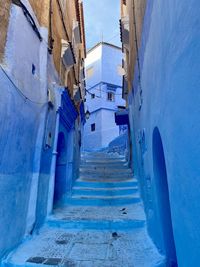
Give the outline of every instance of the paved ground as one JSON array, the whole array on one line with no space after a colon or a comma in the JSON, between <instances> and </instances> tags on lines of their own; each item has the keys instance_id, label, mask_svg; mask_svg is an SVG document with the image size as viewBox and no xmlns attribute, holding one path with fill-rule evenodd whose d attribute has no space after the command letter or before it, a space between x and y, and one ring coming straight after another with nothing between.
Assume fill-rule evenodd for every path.
<instances>
[{"instance_id":1,"label":"paved ground","mask_svg":"<svg viewBox=\"0 0 200 267\"><path fill-rule=\"evenodd\" d=\"M141 201L139 195L137 181L134 179L123 158L115 157L100 153L86 155L82 161L81 174L74 187L71 198L64 201L63 205L55 210L53 215L49 217L43 228L36 234L11 253L2 266L54 266L79 267L164 267L164 259L157 251L146 231L145 218Z\"/></svg>"}]
</instances>

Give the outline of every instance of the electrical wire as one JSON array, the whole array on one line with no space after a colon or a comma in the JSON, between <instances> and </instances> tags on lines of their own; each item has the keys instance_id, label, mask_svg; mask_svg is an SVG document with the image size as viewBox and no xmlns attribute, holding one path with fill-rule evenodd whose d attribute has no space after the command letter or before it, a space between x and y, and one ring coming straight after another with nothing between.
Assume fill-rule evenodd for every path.
<instances>
[{"instance_id":1,"label":"electrical wire","mask_svg":"<svg viewBox=\"0 0 200 267\"><path fill-rule=\"evenodd\" d=\"M94 94L89 91L86 89L85 90L86 92L91 95L94 95ZM101 97L96 95L94 96L98 98L103 98Z\"/></svg>"},{"instance_id":2,"label":"electrical wire","mask_svg":"<svg viewBox=\"0 0 200 267\"><path fill-rule=\"evenodd\" d=\"M89 85L90 88L89 89L92 89L96 91L103 92L103 93L107 93L108 91L102 90L102 89L95 88ZM115 95L122 95L122 94L117 94L116 92ZM88 93L92 94L91 92ZM109 92L111 92L109 91ZM88 90L87 90L88 91ZM101 98L101 97L100 98Z\"/></svg>"},{"instance_id":3,"label":"electrical wire","mask_svg":"<svg viewBox=\"0 0 200 267\"><path fill-rule=\"evenodd\" d=\"M27 100L32 103L35 104L40 105L44 105L48 103L47 101L45 102L41 102L35 101L31 99L22 92L22 90L20 90L11 78L1 64L0 67L1 68L3 72L14 87L19 94L25 99L25 101Z\"/></svg>"},{"instance_id":4,"label":"electrical wire","mask_svg":"<svg viewBox=\"0 0 200 267\"><path fill-rule=\"evenodd\" d=\"M118 33L114 35L105 41L106 42L108 42L112 40L120 35L120 33Z\"/></svg>"}]
</instances>

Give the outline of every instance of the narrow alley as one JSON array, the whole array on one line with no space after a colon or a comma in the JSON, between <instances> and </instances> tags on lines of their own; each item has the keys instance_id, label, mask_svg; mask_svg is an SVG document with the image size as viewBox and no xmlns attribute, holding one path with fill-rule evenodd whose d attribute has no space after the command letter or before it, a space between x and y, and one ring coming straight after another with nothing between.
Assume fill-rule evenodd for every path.
<instances>
[{"instance_id":1,"label":"narrow alley","mask_svg":"<svg viewBox=\"0 0 200 267\"><path fill-rule=\"evenodd\" d=\"M199 136L200 128L199 118L200 110L200 0L25 0L0 0L0 221L0 267L40 267L44 266L83 267L200 267L200 140Z\"/></svg>"},{"instance_id":2,"label":"narrow alley","mask_svg":"<svg viewBox=\"0 0 200 267\"><path fill-rule=\"evenodd\" d=\"M159 255L155 247L147 234L145 217L142 204L139 196L137 180L133 178L131 170L128 167L124 157L114 155L110 155L105 152L87 153L82 157L80 178L76 182L73 188L71 197L65 201L62 207L56 208L53 213L47 220L43 228L37 234L36 232L31 240L27 240L15 251L6 260L3 266L15 267L26 266L39 266L52 265L70 267L112 267L116 266L123 267L142 267L161 266L163 257Z\"/></svg>"}]
</instances>

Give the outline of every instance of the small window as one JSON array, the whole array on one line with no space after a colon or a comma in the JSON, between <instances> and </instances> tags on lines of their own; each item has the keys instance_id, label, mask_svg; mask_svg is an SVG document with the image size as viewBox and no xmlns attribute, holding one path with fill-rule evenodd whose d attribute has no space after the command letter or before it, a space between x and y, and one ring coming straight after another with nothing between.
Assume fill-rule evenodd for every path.
<instances>
[{"instance_id":1,"label":"small window","mask_svg":"<svg viewBox=\"0 0 200 267\"><path fill-rule=\"evenodd\" d=\"M110 92L108 92L107 95L107 99L108 101L112 101L113 103L114 99L114 93Z\"/></svg>"},{"instance_id":2,"label":"small window","mask_svg":"<svg viewBox=\"0 0 200 267\"><path fill-rule=\"evenodd\" d=\"M36 68L34 64L32 64L32 74L35 75L36 73Z\"/></svg>"},{"instance_id":3,"label":"small window","mask_svg":"<svg viewBox=\"0 0 200 267\"><path fill-rule=\"evenodd\" d=\"M95 130L95 123L91 124L91 131L94 132Z\"/></svg>"},{"instance_id":4,"label":"small window","mask_svg":"<svg viewBox=\"0 0 200 267\"><path fill-rule=\"evenodd\" d=\"M94 99L95 98L95 94L91 94L91 99Z\"/></svg>"}]
</instances>

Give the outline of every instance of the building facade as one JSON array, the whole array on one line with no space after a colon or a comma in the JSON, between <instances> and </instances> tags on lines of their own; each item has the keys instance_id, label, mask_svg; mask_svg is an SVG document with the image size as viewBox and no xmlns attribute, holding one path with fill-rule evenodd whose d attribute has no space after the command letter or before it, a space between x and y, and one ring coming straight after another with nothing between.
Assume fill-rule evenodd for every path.
<instances>
[{"instance_id":1,"label":"building facade","mask_svg":"<svg viewBox=\"0 0 200 267\"><path fill-rule=\"evenodd\" d=\"M200 41L198 28L200 24L199 12L200 4L197 0L192 1L188 7L188 1L152 1L122 0L121 5L122 9L121 30L123 49L126 54L126 59L124 63L125 72L123 88L124 96L128 104L132 146L132 158L134 172L139 181L148 223L149 234L156 245L166 257L166 266L176 266L183 267L199 265L200 222L199 215L199 201L200 193L199 186L200 146L198 135L199 131L199 110L200 94L198 89L200 85L199 73L200 63Z\"/></svg>"},{"instance_id":2,"label":"building facade","mask_svg":"<svg viewBox=\"0 0 200 267\"><path fill-rule=\"evenodd\" d=\"M81 1L37 0L6 0L0 2L0 97L1 101L0 110L0 123L1 127L0 134L0 148L1 152L0 161L0 198L1 202L0 217L0 227L1 231L0 244L0 258L21 242L25 236L30 234L43 223L47 215L51 213L54 206L70 193L71 187L78 174L78 165L80 153L81 137L81 132L85 121L83 104L85 95L84 69L85 47L85 41L83 7Z\"/></svg>"},{"instance_id":3,"label":"building facade","mask_svg":"<svg viewBox=\"0 0 200 267\"><path fill-rule=\"evenodd\" d=\"M87 90L85 108L90 112L90 116L86 123L84 130L83 149L86 150L101 149L107 147L112 140L119 136L120 132L120 128L115 124L115 112L120 108L125 108L125 102L121 96L122 89L121 86L121 79L120 72L122 55L121 48L115 46L105 42L101 42L88 51L85 63L86 69L86 78ZM123 131L123 127L121 127L121 132Z\"/></svg>"}]
</instances>

